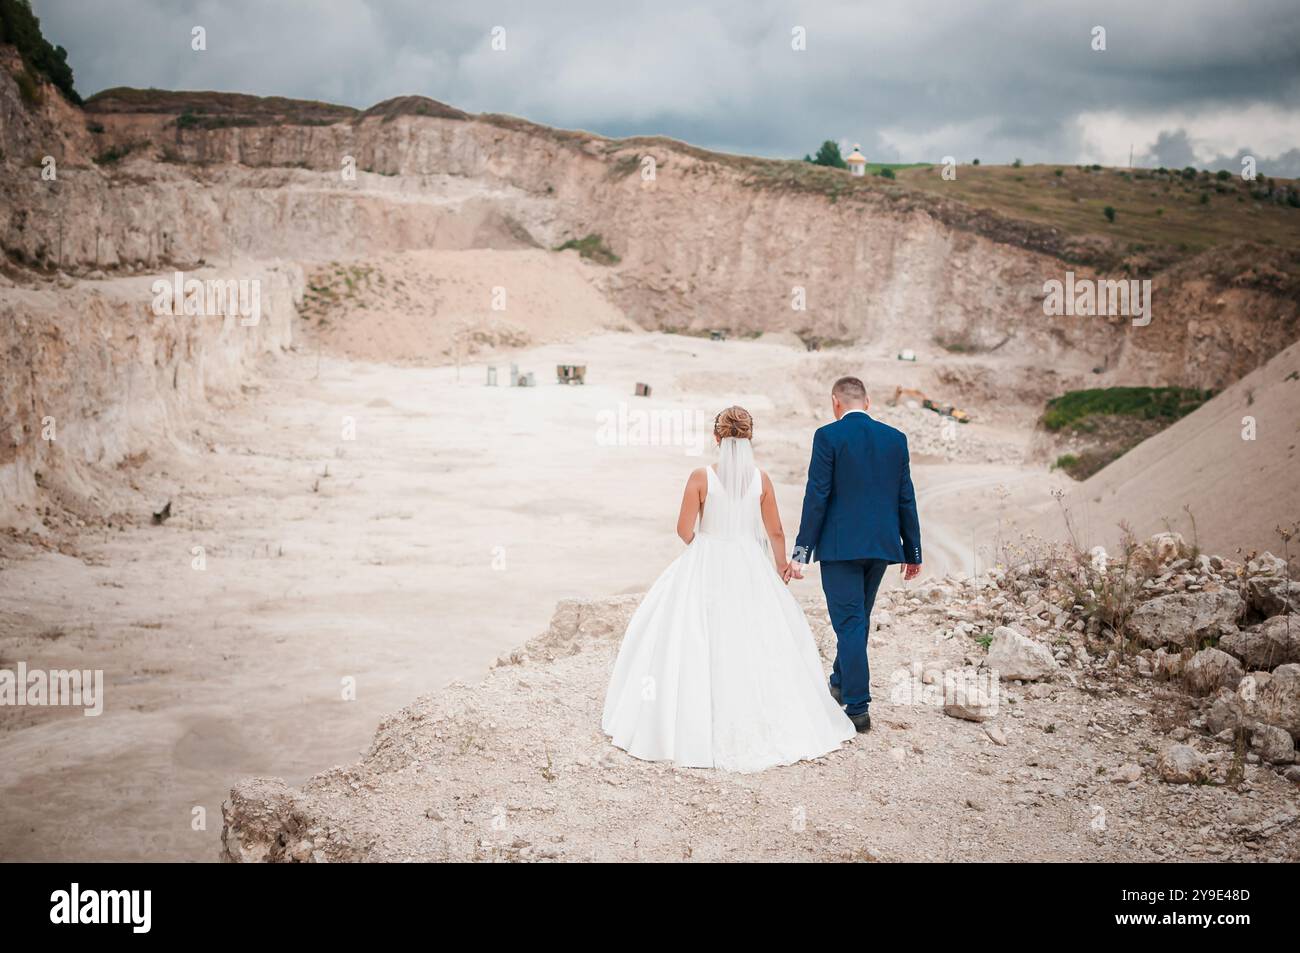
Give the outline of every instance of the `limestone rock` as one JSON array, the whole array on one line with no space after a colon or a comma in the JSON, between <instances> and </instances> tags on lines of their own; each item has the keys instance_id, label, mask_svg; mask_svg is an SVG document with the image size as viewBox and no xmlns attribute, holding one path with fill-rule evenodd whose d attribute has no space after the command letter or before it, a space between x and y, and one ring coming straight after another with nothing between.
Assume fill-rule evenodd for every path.
<instances>
[{"instance_id":1,"label":"limestone rock","mask_svg":"<svg viewBox=\"0 0 1300 953\"><path fill-rule=\"evenodd\" d=\"M997 713L998 701L996 684L990 686L978 679L967 677L957 677L957 673L951 673L945 676L944 685L944 713L953 717L978 722L986 721Z\"/></svg>"},{"instance_id":2,"label":"limestone rock","mask_svg":"<svg viewBox=\"0 0 1300 953\"><path fill-rule=\"evenodd\" d=\"M1250 744L1263 760L1277 764L1288 764L1295 760L1295 744L1291 736L1284 728L1268 725L1262 725L1252 733Z\"/></svg>"},{"instance_id":3,"label":"limestone rock","mask_svg":"<svg viewBox=\"0 0 1300 953\"><path fill-rule=\"evenodd\" d=\"M1147 546L1161 563L1169 562L1178 558L1185 547L1185 542L1181 534L1174 532L1167 532L1154 535L1147 541Z\"/></svg>"},{"instance_id":4,"label":"limestone rock","mask_svg":"<svg viewBox=\"0 0 1300 953\"><path fill-rule=\"evenodd\" d=\"M1001 626L994 631L988 654L988 666L997 672L1000 678L1032 681L1049 677L1057 671L1059 666L1049 649L1012 628Z\"/></svg>"},{"instance_id":5,"label":"limestone rock","mask_svg":"<svg viewBox=\"0 0 1300 953\"><path fill-rule=\"evenodd\" d=\"M1154 654L1153 659L1154 672L1157 679L1171 679L1182 676L1186 662L1185 655L1181 652L1170 653L1163 648L1158 648Z\"/></svg>"},{"instance_id":6,"label":"limestone rock","mask_svg":"<svg viewBox=\"0 0 1300 953\"><path fill-rule=\"evenodd\" d=\"M1260 721L1283 728L1294 737L1300 737L1300 664L1293 663L1280 666L1272 672L1272 676L1265 685L1257 690L1256 710Z\"/></svg>"},{"instance_id":7,"label":"limestone rock","mask_svg":"<svg viewBox=\"0 0 1300 953\"><path fill-rule=\"evenodd\" d=\"M1127 763L1118 768L1112 775L1112 780L1117 783L1132 783L1140 780L1142 774L1142 770L1141 766L1135 763Z\"/></svg>"},{"instance_id":8,"label":"limestone rock","mask_svg":"<svg viewBox=\"0 0 1300 953\"><path fill-rule=\"evenodd\" d=\"M1294 613L1288 616L1279 615L1269 619L1254 631L1241 631L1230 633L1220 640L1220 647L1242 661L1250 668L1268 670L1283 664L1300 662L1300 613Z\"/></svg>"},{"instance_id":9,"label":"limestone rock","mask_svg":"<svg viewBox=\"0 0 1300 953\"><path fill-rule=\"evenodd\" d=\"M1184 744L1176 744L1161 752L1157 766L1157 770L1162 780L1169 783L1182 784L1197 783L1207 779L1209 774L1209 761L1191 746Z\"/></svg>"},{"instance_id":10,"label":"limestone rock","mask_svg":"<svg viewBox=\"0 0 1300 953\"><path fill-rule=\"evenodd\" d=\"M1222 689L1205 716L1205 724L1209 731L1216 736L1226 731L1230 733L1241 727L1249 727L1255 722L1247 715L1244 701L1235 693Z\"/></svg>"},{"instance_id":11,"label":"limestone rock","mask_svg":"<svg viewBox=\"0 0 1300 953\"><path fill-rule=\"evenodd\" d=\"M1221 637L1235 630L1236 624L1245 612L1245 603L1236 592L1225 589L1212 591L1175 593L1151 599L1139 605L1130 618L1129 625L1134 636L1140 644L1152 648L1170 645L1180 648L1193 648L1204 639Z\"/></svg>"},{"instance_id":12,"label":"limestone rock","mask_svg":"<svg viewBox=\"0 0 1300 953\"><path fill-rule=\"evenodd\" d=\"M1184 674L1184 684L1188 692L1194 695L1201 696L1212 694L1220 688L1236 689L1244 674L1241 664L1231 655L1217 648L1206 648L1197 653L1188 661Z\"/></svg>"},{"instance_id":13,"label":"limestone rock","mask_svg":"<svg viewBox=\"0 0 1300 953\"><path fill-rule=\"evenodd\" d=\"M1287 612L1295 613L1300 611L1300 582L1290 580L1284 576L1254 576L1247 581L1247 600L1251 611L1266 619Z\"/></svg>"}]
</instances>

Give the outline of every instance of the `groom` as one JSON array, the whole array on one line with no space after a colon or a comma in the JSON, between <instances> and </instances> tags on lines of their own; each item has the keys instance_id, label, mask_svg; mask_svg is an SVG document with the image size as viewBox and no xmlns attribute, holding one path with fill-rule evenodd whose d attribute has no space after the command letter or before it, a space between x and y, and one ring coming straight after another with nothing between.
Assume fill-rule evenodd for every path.
<instances>
[{"instance_id":1,"label":"groom","mask_svg":"<svg viewBox=\"0 0 1300 953\"><path fill-rule=\"evenodd\" d=\"M783 578L802 578L801 568L812 558L821 562L822 584L837 640L837 654L830 682L831 695L844 707L859 733L870 730L870 697L867 649L871 609L888 564L903 563L903 579L915 579L921 569L920 531L905 434L868 416L869 401L862 380L844 376L832 388L832 409L836 420L815 432L799 532L791 561Z\"/></svg>"}]
</instances>

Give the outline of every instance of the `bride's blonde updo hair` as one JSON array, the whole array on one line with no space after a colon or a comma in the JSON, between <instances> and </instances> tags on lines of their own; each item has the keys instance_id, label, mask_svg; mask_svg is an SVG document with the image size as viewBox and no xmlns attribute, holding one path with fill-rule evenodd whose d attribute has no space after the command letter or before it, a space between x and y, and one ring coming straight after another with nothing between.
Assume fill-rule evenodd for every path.
<instances>
[{"instance_id":1,"label":"bride's blonde updo hair","mask_svg":"<svg viewBox=\"0 0 1300 953\"><path fill-rule=\"evenodd\" d=\"M741 406L731 406L720 412L715 419L714 430L715 437L720 440L730 437L745 439L751 439L753 432L753 420L751 414Z\"/></svg>"}]
</instances>

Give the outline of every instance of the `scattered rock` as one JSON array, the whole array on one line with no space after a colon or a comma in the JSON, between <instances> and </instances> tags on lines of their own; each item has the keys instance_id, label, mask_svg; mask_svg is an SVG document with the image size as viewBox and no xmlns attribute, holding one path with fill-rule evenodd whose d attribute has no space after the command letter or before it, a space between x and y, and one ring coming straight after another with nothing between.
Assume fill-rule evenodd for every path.
<instances>
[{"instance_id":1,"label":"scattered rock","mask_svg":"<svg viewBox=\"0 0 1300 953\"><path fill-rule=\"evenodd\" d=\"M1249 727L1255 722L1246 715L1243 700L1234 692L1222 689L1205 716L1205 725L1211 733L1217 735L1225 731L1230 734L1241 727Z\"/></svg>"},{"instance_id":2,"label":"scattered rock","mask_svg":"<svg viewBox=\"0 0 1300 953\"><path fill-rule=\"evenodd\" d=\"M1168 783L1181 784L1198 783L1207 779L1209 775L1209 761L1194 748L1185 744L1175 744L1160 753L1157 768L1160 779Z\"/></svg>"},{"instance_id":3,"label":"scattered rock","mask_svg":"<svg viewBox=\"0 0 1300 953\"><path fill-rule=\"evenodd\" d=\"M1260 721L1283 728L1294 737L1300 737L1300 664L1293 663L1280 666L1271 673L1272 677L1257 692L1256 710Z\"/></svg>"},{"instance_id":4,"label":"scattered rock","mask_svg":"<svg viewBox=\"0 0 1300 953\"><path fill-rule=\"evenodd\" d=\"M1196 653L1187 663L1184 674L1184 683L1188 692L1194 695L1201 696L1212 694L1220 688L1235 689L1244 675L1244 670L1238 660L1231 655L1217 648L1206 648Z\"/></svg>"},{"instance_id":5,"label":"scattered rock","mask_svg":"<svg viewBox=\"0 0 1300 953\"><path fill-rule=\"evenodd\" d=\"M1300 662L1300 613L1271 617L1254 631L1246 630L1230 633L1220 640L1220 647L1242 661L1250 668L1269 670L1279 665Z\"/></svg>"},{"instance_id":6,"label":"scattered rock","mask_svg":"<svg viewBox=\"0 0 1300 953\"><path fill-rule=\"evenodd\" d=\"M1134 636L1140 644L1152 648L1171 645L1181 648L1193 648L1205 639L1216 639L1235 630L1237 622L1245 613L1245 603L1237 593L1226 589L1212 591L1179 593L1156 597L1139 605L1130 618L1129 624Z\"/></svg>"},{"instance_id":7,"label":"scattered rock","mask_svg":"<svg viewBox=\"0 0 1300 953\"><path fill-rule=\"evenodd\" d=\"M1141 766L1135 763L1129 763L1123 765L1114 772L1112 780L1118 783L1132 783L1140 780L1143 772Z\"/></svg>"},{"instance_id":8,"label":"scattered rock","mask_svg":"<svg viewBox=\"0 0 1300 953\"><path fill-rule=\"evenodd\" d=\"M1277 764L1290 764L1295 758L1295 744L1291 736L1285 729L1270 725L1261 725L1252 733L1250 742L1251 746L1263 760Z\"/></svg>"},{"instance_id":9,"label":"scattered rock","mask_svg":"<svg viewBox=\"0 0 1300 953\"><path fill-rule=\"evenodd\" d=\"M1148 540L1147 545L1150 550L1162 564L1177 559L1185 548L1185 542L1181 534L1174 532L1166 532L1154 535Z\"/></svg>"},{"instance_id":10,"label":"scattered rock","mask_svg":"<svg viewBox=\"0 0 1300 953\"><path fill-rule=\"evenodd\" d=\"M1008 742L1005 731L999 726L992 724L986 724L984 727L985 734L992 743L999 746L1005 746Z\"/></svg>"},{"instance_id":11,"label":"scattered rock","mask_svg":"<svg viewBox=\"0 0 1300 953\"><path fill-rule=\"evenodd\" d=\"M1251 611L1264 618L1268 618L1289 612L1293 613L1300 612L1300 582L1293 581L1284 576L1257 576L1249 578L1247 582L1247 601Z\"/></svg>"},{"instance_id":12,"label":"scattered rock","mask_svg":"<svg viewBox=\"0 0 1300 953\"><path fill-rule=\"evenodd\" d=\"M1172 679L1182 676L1187 659L1183 652L1170 653L1162 647L1156 650L1153 659L1156 679Z\"/></svg>"},{"instance_id":13,"label":"scattered rock","mask_svg":"<svg viewBox=\"0 0 1300 953\"><path fill-rule=\"evenodd\" d=\"M992 692L978 679L970 677L957 677L958 673L947 673L944 682L944 713L953 717L982 723L997 714L996 688Z\"/></svg>"},{"instance_id":14,"label":"scattered rock","mask_svg":"<svg viewBox=\"0 0 1300 953\"><path fill-rule=\"evenodd\" d=\"M999 626L994 631L988 654L988 666L997 672L1001 679L1033 681L1049 677L1059 669L1058 663L1047 647L1006 626Z\"/></svg>"}]
</instances>

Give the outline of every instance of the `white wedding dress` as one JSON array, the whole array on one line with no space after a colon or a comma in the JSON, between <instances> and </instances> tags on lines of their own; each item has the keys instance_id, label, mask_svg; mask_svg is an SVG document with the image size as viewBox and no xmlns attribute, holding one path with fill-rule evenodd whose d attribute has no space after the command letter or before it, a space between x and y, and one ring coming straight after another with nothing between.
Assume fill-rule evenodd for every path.
<instances>
[{"instance_id":1,"label":"white wedding dress","mask_svg":"<svg viewBox=\"0 0 1300 953\"><path fill-rule=\"evenodd\" d=\"M624 636L609 685L601 725L616 746L641 759L748 773L825 755L856 734L853 724L829 694L826 675L806 618L774 567L760 512L762 481L747 440L726 438L718 471L708 468L708 487L698 530L691 544L661 575L637 609Z\"/></svg>"}]
</instances>

